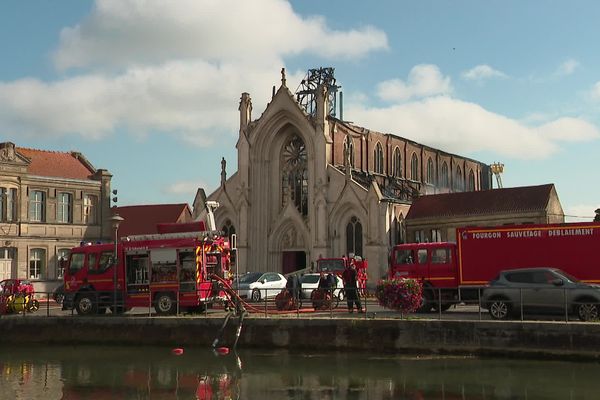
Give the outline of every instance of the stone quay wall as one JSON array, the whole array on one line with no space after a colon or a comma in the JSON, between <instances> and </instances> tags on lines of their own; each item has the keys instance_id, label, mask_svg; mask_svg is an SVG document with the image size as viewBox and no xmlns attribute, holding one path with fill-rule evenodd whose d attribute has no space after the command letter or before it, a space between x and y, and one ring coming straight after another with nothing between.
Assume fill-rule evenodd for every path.
<instances>
[{"instance_id":1,"label":"stone quay wall","mask_svg":"<svg viewBox=\"0 0 600 400\"><path fill-rule=\"evenodd\" d=\"M264 348L271 349L341 351L364 351L387 354L454 354L532 358L587 359L600 360L600 323L531 322L409 320L385 319L255 318L245 318L237 348ZM113 317L94 317L0 318L0 333L3 345L39 344L44 345L144 345L178 347L210 347L223 324L224 318L182 317L149 318ZM232 346L238 319L231 318L225 329L221 346Z\"/></svg>"}]
</instances>

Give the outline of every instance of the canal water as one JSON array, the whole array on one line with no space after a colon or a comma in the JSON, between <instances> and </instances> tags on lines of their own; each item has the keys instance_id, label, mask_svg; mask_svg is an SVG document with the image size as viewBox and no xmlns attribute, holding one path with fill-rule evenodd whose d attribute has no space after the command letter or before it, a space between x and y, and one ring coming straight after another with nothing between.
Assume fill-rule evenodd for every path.
<instances>
[{"instance_id":1,"label":"canal water","mask_svg":"<svg viewBox=\"0 0 600 400\"><path fill-rule=\"evenodd\" d=\"M289 399L574 399L598 399L600 395L600 364L595 363L472 358L468 357L424 357L359 353L344 354L317 350L302 352L246 350L220 357L207 349L185 349L182 355L175 355L171 348L93 347L78 346L54 347L0 347L0 399Z\"/></svg>"}]
</instances>

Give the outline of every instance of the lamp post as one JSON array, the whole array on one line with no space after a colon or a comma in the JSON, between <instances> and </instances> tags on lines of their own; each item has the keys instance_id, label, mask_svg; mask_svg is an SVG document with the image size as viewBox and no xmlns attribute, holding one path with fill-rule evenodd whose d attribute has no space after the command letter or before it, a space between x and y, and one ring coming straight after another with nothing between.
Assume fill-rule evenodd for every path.
<instances>
[{"instance_id":1,"label":"lamp post","mask_svg":"<svg viewBox=\"0 0 600 400\"><path fill-rule=\"evenodd\" d=\"M118 229L121 222L125 219L119 215L115 209L115 213L110 219L112 228L113 228L115 233L114 240L114 246L113 269L113 310L113 314L117 314L117 279L118 257Z\"/></svg>"}]
</instances>

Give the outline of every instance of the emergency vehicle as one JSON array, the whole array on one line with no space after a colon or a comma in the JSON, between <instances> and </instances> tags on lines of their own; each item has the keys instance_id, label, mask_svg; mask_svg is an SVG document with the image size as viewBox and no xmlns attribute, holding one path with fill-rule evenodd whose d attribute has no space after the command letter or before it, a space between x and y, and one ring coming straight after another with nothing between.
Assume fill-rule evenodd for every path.
<instances>
[{"instance_id":1,"label":"emergency vehicle","mask_svg":"<svg viewBox=\"0 0 600 400\"><path fill-rule=\"evenodd\" d=\"M591 222L587 223L575 223L528 225L511 225L492 227L469 227L457 229L457 242L408 243L394 246L390 255L389 279L412 278L420 280L423 284L423 304L420 311L427 311L441 307L442 312L459 301L477 300L482 288L502 270L519 268L546 267L558 268L585 282L592 283L600 283L600 259L597 254L600 244L600 223Z\"/></svg>"},{"instance_id":2,"label":"emergency vehicle","mask_svg":"<svg viewBox=\"0 0 600 400\"><path fill-rule=\"evenodd\" d=\"M104 244L84 245L72 249L64 273L64 291L63 310L76 310L79 315L104 314L108 308L114 313L122 313L134 307L154 308L159 315L166 315L185 310L201 310L211 303L224 301L225 297L221 287L213 277L224 279L230 283L230 251L228 241L216 230L205 230L203 221L185 224L159 224L158 234L129 236L120 239L117 244Z\"/></svg>"},{"instance_id":3,"label":"emergency vehicle","mask_svg":"<svg viewBox=\"0 0 600 400\"><path fill-rule=\"evenodd\" d=\"M316 272L333 273L341 277L344 270L354 264L356 268L357 276L357 283L360 296L366 296L367 275L368 261L359 256L350 255L349 257L329 258L318 258L317 263Z\"/></svg>"}]
</instances>

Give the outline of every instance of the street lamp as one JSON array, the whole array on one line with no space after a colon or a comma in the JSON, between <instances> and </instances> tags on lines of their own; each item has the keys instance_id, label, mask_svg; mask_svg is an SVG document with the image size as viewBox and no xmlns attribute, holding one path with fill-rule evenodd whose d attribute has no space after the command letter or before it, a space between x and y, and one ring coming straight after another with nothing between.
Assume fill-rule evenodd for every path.
<instances>
[{"instance_id":1,"label":"street lamp","mask_svg":"<svg viewBox=\"0 0 600 400\"><path fill-rule=\"evenodd\" d=\"M117 312L117 279L118 257L118 229L121 222L125 219L119 215L115 209L115 213L110 219L112 228L113 228L115 233L114 240L114 245L113 268L113 311L115 315Z\"/></svg>"}]
</instances>

